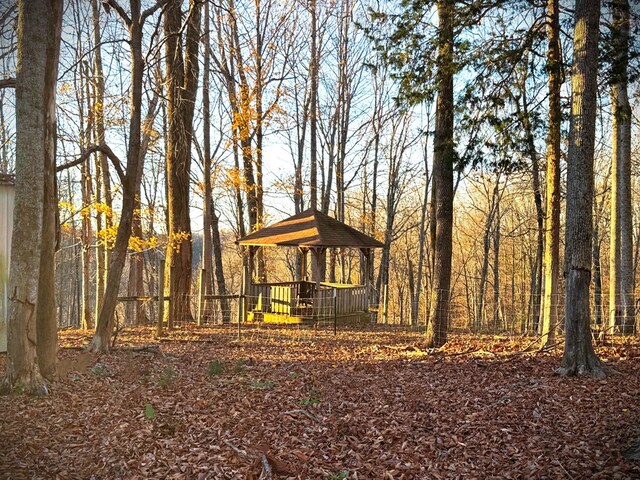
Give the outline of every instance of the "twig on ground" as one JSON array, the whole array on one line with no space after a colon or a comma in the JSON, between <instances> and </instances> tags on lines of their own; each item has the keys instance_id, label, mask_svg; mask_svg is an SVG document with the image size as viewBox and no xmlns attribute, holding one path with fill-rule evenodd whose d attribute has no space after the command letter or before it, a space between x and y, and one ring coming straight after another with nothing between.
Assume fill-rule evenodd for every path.
<instances>
[{"instance_id":1,"label":"twig on ground","mask_svg":"<svg viewBox=\"0 0 640 480\"><path fill-rule=\"evenodd\" d=\"M223 440L223 443L233 450L236 453L241 456L245 457L248 455L246 451L239 448L234 445L234 444L227 440Z\"/></svg>"},{"instance_id":2,"label":"twig on ground","mask_svg":"<svg viewBox=\"0 0 640 480\"><path fill-rule=\"evenodd\" d=\"M262 469L262 471L258 480L272 480L273 478L272 470L268 459L266 455L266 454L263 453L261 457Z\"/></svg>"},{"instance_id":3,"label":"twig on ground","mask_svg":"<svg viewBox=\"0 0 640 480\"><path fill-rule=\"evenodd\" d=\"M292 410L284 412L282 412L286 415L290 415L301 414L306 416L312 420L318 423L322 423L321 419L315 416L306 410L302 409L295 409L297 410Z\"/></svg>"}]
</instances>

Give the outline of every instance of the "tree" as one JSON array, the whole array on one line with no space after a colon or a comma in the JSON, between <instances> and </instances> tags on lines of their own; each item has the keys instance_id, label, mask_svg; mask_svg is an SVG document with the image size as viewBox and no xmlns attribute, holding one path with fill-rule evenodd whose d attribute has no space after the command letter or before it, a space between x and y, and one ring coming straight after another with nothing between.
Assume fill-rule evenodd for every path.
<instances>
[{"instance_id":1,"label":"tree","mask_svg":"<svg viewBox=\"0 0 640 480\"><path fill-rule=\"evenodd\" d=\"M590 300L589 289L591 277L592 219L594 187L594 155L598 61L598 52L600 0L577 0L575 7L574 43L571 110L568 152L565 255L566 298L565 302L566 330L564 354L559 372L566 375L581 375L604 376L606 371L593 349L590 325Z\"/></svg>"},{"instance_id":2,"label":"tree","mask_svg":"<svg viewBox=\"0 0 640 480\"><path fill-rule=\"evenodd\" d=\"M450 301L452 249L453 205L454 194L453 187L455 155L454 151L453 134L454 119L453 115L454 105L453 84L454 70L453 63L455 2L451 0L439 0L437 4L439 24L438 41L436 122L434 137L433 178L434 179L433 200L435 204L435 214L436 230L434 247L434 280L432 292L432 309L426 333L426 343L431 347L438 347L446 344Z\"/></svg>"},{"instance_id":3,"label":"tree","mask_svg":"<svg viewBox=\"0 0 640 480\"><path fill-rule=\"evenodd\" d=\"M142 30L145 22L163 3L157 3L145 10L141 10L140 0L130 0L130 15L114 0L109 0L106 4L117 12L129 33L129 40L131 59L130 118L128 132L128 143L126 168L124 172L119 161L110 149L100 147L99 150L108 152L118 168L122 183L123 191L121 214L113 250L111 255L102 307L99 315L95 334L88 347L88 351L108 353L110 347L109 343L113 328L113 320L122 273L126 259L128 243L131 235L136 198L137 185L142 175L141 132L142 117L141 112L144 59L142 53Z\"/></svg>"},{"instance_id":4,"label":"tree","mask_svg":"<svg viewBox=\"0 0 640 480\"><path fill-rule=\"evenodd\" d=\"M55 238L55 205L56 85L62 17L62 0L21 0L19 4L18 37L18 64L16 80L16 173L15 218L12 242L13 246L10 269L9 289L11 293L8 323L8 349L6 375L2 383L2 390L20 389L26 393L47 394L47 388L42 378L53 380L56 370L57 342L55 311L54 264Z\"/></svg>"},{"instance_id":5,"label":"tree","mask_svg":"<svg viewBox=\"0 0 640 480\"><path fill-rule=\"evenodd\" d=\"M562 79L562 66L560 50L559 0L548 0L547 9L547 34L548 38L547 65L549 80L549 128L547 138L546 205L546 236L544 246L544 280L545 284L544 293L541 347L551 344L554 340L558 314L558 291L560 236L560 162L561 152L560 148L561 132L561 108L560 99Z\"/></svg>"},{"instance_id":6,"label":"tree","mask_svg":"<svg viewBox=\"0 0 640 480\"><path fill-rule=\"evenodd\" d=\"M167 170L169 237L167 248L167 263L169 267L169 289L171 298L168 321L168 327L172 328L174 321L191 320L189 293L191 287L192 267L192 250L189 205L191 158L191 148L193 133L193 120L198 79L198 52L200 41L200 2L193 0L189 2L189 7L185 39L183 40L182 29L181 0L172 0L167 3L164 15L165 23L166 51L167 111L168 132L166 156Z\"/></svg>"},{"instance_id":7,"label":"tree","mask_svg":"<svg viewBox=\"0 0 640 480\"><path fill-rule=\"evenodd\" d=\"M629 101L628 92L629 36L630 12L628 0L612 0L611 48L613 55L611 69L611 96L613 120L613 138L611 198L610 249L610 304L609 329L621 325L623 333L628 334L633 332L635 326L634 305L633 253L632 234L631 183L631 127L632 113Z\"/></svg>"}]
</instances>

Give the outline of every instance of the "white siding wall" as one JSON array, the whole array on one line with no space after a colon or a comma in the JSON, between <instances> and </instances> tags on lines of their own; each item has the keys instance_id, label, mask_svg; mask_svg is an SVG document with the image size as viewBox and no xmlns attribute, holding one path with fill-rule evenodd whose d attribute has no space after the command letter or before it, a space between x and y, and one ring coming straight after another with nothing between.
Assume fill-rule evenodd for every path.
<instances>
[{"instance_id":1,"label":"white siding wall","mask_svg":"<svg viewBox=\"0 0 640 480\"><path fill-rule=\"evenodd\" d=\"M0 352L6 352L7 344L7 320L8 310L7 288L13 220L14 190L14 185L0 184Z\"/></svg>"}]
</instances>

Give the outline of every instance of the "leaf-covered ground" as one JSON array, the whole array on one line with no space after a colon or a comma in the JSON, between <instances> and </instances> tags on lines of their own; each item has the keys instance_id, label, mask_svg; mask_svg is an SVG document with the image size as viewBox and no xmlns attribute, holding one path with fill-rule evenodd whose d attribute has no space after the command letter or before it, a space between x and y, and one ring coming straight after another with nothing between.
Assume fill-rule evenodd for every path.
<instances>
[{"instance_id":1,"label":"leaf-covered ground","mask_svg":"<svg viewBox=\"0 0 640 480\"><path fill-rule=\"evenodd\" d=\"M640 463L625 460L620 453L640 434L640 347L636 341L599 348L598 352L617 373L603 380L564 378L553 375L561 354L513 354L527 345L530 339L455 337L442 352L425 352L418 334L395 332L339 332L336 337L327 332L279 330L250 334L237 342L231 333L207 329L178 330L156 347L136 351L135 346L157 344L149 329L123 331L119 339L120 348L110 355L95 357L73 348L87 343L87 332L62 332L61 367L63 378L46 398L32 398L19 395L0 397L0 478L85 479L149 478L400 479L478 478L621 479L640 478ZM0 375L4 370L4 354L0 358Z\"/></svg>"}]
</instances>

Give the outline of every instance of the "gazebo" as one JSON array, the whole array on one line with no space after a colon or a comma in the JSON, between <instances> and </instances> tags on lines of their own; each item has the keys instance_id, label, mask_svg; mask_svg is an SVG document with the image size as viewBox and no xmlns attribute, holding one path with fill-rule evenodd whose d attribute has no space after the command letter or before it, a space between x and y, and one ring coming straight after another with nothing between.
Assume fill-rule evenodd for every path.
<instances>
[{"instance_id":1,"label":"gazebo","mask_svg":"<svg viewBox=\"0 0 640 480\"><path fill-rule=\"evenodd\" d=\"M373 265L372 249L384 247L383 243L315 209L309 209L238 239L238 244L245 248L248 255L248 266L243 284L245 299L243 317L249 321L263 321L267 323L292 323L296 324L313 323L327 318L342 322L353 322L368 321L370 317L371 286L369 282ZM296 247L301 254L300 280L280 283L258 283L253 281L253 266L256 250L263 247ZM320 260L327 248L343 248L360 249L364 262L364 282L358 285L325 282L321 276ZM315 266L312 280L307 279L308 253L311 252Z\"/></svg>"}]
</instances>

